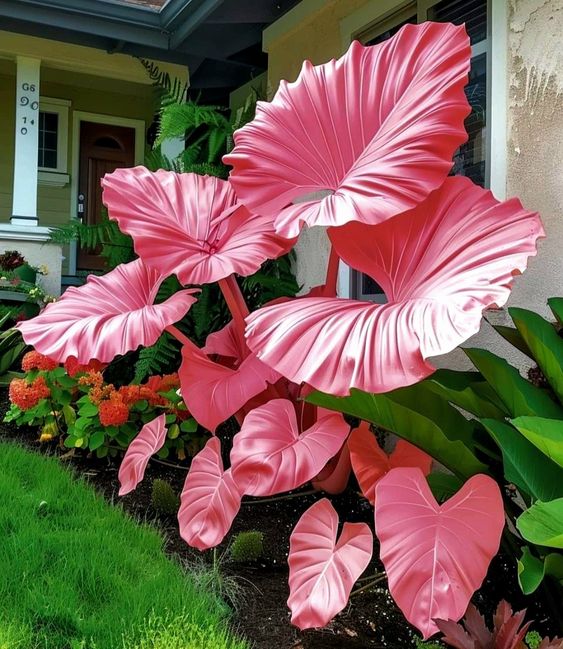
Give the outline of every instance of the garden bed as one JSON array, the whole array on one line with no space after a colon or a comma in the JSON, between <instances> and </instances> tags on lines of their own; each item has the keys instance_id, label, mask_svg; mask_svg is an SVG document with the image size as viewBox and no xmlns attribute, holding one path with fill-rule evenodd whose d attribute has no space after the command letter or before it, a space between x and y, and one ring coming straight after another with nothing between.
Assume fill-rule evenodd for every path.
<instances>
[{"instance_id":1,"label":"garden bed","mask_svg":"<svg viewBox=\"0 0 563 649\"><path fill-rule=\"evenodd\" d=\"M406 649L416 645L417 633L405 621L403 616L390 597L384 582L371 589L353 596L349 605L326 629L302 632L291 626L289 612L286 605L288 594L287 575L287 557L290 533L299 517L320 495L311 495L279 499L245 499L231 531L215 555L212 551L202 554L186 545L179 535L175 516L158 515L152 506L151 487L154 479L165 479L179 494L186 474L186 468L176 468L151 460L143 481L134 492L118 500L125 510L141 520L154 520L165 534L167 551L184 561L193 562L203 559L210 563L216 555L224 581L224 595L232 597L236 612L233 621L236 630L253 642L256 649L349 649L384 647ZM530 599L523 596L516 581L516 566L506 561L501 554L493 560L486 582L473 599L479 608L490 615L500 599L507 599L515 609L528 608L528 618L535 620L533 628L543 633L557 633L550 626L539 594ZM78 454L67 461L111 502L117 502L119 462L106 459L96 460ZM252 564L236 564L229 561L227 549L234 536L240 531L257 530L264 534L264 553L262 559ZM373 526L373 509L352 487L343 494L331 499L342 520L366 522ZM29 446L47 453L68 454L68 449L58 449L55 443L38 445L35 431L4 425L1 434L18 438ZM368 570L374 572L383 569L378 561L373 561Z\"/></svg>"}]
</instances>

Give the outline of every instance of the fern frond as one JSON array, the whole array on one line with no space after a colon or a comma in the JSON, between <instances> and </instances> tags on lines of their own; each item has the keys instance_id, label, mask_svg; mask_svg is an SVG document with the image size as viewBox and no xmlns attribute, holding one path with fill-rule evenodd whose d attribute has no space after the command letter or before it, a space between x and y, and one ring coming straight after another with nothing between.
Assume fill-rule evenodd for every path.
<instances>
[{"instance_id":1,"label":"fern frond","mask_svg":"<svg viewBox=\"0 0 563 649\"><path fill-rule=\"evenodd\" d=\"M220 107L210 106L201 106L191 101L183 104L179 103L175 103L164 106L161 111L160 118L159 132L155 143L160 145L164 140L184 137L187 131L195 129L204 126L218 128L223 128L227 133L231 128L229 122L220 112Z\"/></svg>"},{"instance_id":2,"label":"fern frond","mask_svg":"<svg viewBox=\"0 0 563 649\"><path fill-rule=\"evenodd\" d=\"M141 349L135 367L134 383L140 383L150 375L168 373L175 370L179 367L181 356L179 350L179 343L168 333L164 332L159 338L155 344L150 347Z\"/></svg>"}]
</instances>

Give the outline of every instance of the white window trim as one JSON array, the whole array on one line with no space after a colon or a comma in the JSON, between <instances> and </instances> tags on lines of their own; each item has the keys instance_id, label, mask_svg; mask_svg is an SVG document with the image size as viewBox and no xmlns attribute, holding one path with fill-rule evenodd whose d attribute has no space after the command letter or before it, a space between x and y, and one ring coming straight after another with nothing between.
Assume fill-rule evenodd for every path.
<instances>
[{"instance_id":1,"label":"white window trim","mask_svg":"<svg viewBox=\"0 0 563 649\"><path fill-rule=\"evenodd\" d=\"M40 97L40 112L56 113L58 117L57 158L57 168L45 167L38 167L39 173L39 183L58 186L63 186L68 183L68 143L69 121L69 109L71 105L70 100L46 97ZM56 179L58 175L66 175L66 179Z\"/></svg>"}]
</instances>

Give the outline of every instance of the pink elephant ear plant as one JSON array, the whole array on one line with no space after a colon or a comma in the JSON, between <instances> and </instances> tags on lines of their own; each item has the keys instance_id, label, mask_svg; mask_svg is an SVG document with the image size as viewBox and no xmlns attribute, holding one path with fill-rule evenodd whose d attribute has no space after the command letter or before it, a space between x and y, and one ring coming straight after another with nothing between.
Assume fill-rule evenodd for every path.
<instances>
[{"instance_id":1,"label":"pink elephant ear plant","mask_svg":"<svg viewBox=\"0 0 563 649\"><path fill-rule=\"evenodd\" d=\"M103 178L103 199L111 217L133 238L138 259L65 294L34 319L18 325L27 343L60 362L72 355L84 364L93 359L105 362L140 345L151 345L165 329L182 342L181 393L190 412L213 436L193 460L182 495L178 519L183 539L201 550L218 545L226 535L245 495L269 496L298 488L309 481L330 493L343 489L353 469L365 495L375 507L375 526L346 522L338 535L339 518L328 500L320 500L303 514L291 536L289 600L293 623L302 628L324 626L345 606L354 584L370 562L375 528L391 593L407 618L426 638L438 631L435 619L459 621L497 552L504 524L503 502L496 481L484 474L473 475L451 499L438 505L426 482L432 458L402 441L391 455L381 450L364 422L352 434L342 415L313 406L304 399L316 388L336 397L349 395L352 388L377 394L417 383L435 371L429 358L451 351L479 330L483 311L506 303L515 276L523 272L543 230L538 215L525 210L517 199L501 202L466 178L448 177L454 152L467 138L463 123L470 110L465 94L471 48L464 27L429 22L405 26L392 39L369 48L355 42L341 58L315 67L306 61L295 83L282 82L271 103L259 102L254 120L234 134L235 147L223 160L233 167L228 182L212 177L135 168L118 170ZM306 296L278 300L250 314L236 279L254 273L263 262L289 252L303 227L327 226L331 247L325 283ZM199 348L175 327L198 297L196 287L217 281L232 315L231 322ZM127 451L120 476L124 493L141 481L147 460L165 440L163 419L147 424ZM385 291L387 303L377 304L341 298L337 293L338 266L343 262L373 278ZM154 303L159 285L173 273L186 288L163 303ZM229 450L220 435L220 424L234 415L241 426Z\"/></svg>"}]
</instances>

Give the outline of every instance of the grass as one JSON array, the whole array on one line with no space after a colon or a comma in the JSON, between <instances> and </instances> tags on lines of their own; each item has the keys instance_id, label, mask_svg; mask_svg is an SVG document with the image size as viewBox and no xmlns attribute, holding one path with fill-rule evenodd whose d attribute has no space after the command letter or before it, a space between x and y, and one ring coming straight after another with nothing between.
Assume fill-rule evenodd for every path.
<instances>
[{"instance_id":1,"label":"grass","mask_svg":"<svg viewBox=\"0 0 563 649\"><path fill-rule=\"evenodd\" d=\"M0 649L244 649L248 646L228 633L226 624L227 608L215 595L202 589L197 580L164 555L162 537L148 526L137 524L119 509L108 504L87 485L75 479L53 459L31 453L11 444L0 443Z\"/></svg>"}]
</instances>

